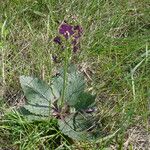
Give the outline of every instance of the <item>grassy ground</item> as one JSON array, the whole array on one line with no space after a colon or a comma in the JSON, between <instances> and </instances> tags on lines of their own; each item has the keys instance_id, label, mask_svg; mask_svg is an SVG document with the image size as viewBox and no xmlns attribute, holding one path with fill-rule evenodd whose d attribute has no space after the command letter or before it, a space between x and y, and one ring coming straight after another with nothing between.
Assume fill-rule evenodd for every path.
<instances>
[{"instance_id":1,"label":"grassy ground","mask_svg":"<svg viewBox=\"0 0 150 150\"><path fill-rule=\"evenodd\" d=\"M148 149L148 133L150 129L148 121L149 113L149 108L150 74L150 52L149 48L150 36L150 21L149 0L133 0L121 1L115 0L111 1L107 0L58 0L30 0L26 1L22 0L6 0L0 2L0 22L1 36L0 45L1 53L0 57L1 65L0 89L1 103L0 101L1 114L6 114L0 123L0 148L8 148L25 150L26 149L56 149L53 147L58 140L61 145L65 145L69 149L66 138L55 127L55 122L38 122L31 124L16 113L6 113L13 107L22 103L22 96L20 86L18 79L20 75L33 75L41 78L49 82L51 67L55 68L58 64L51 65L51 53L61 55L56 46L53 42L53 38L58 34L58 26L64 19L68 22L72 22L73 18L76 18L75 22L83 27L84 31L81 43L81 48L76 57L78 64L84 64L84 70L92 72L89 76L93 79L87 83L97 92L97 100L100 113L100 118L104 123L103 128L109 130L109 134L113 134L116 130L120 129L120 132L110 139L96 143L89 143L75 142L72 149L103 149L107 148L114 149L122 149L126 147L133 149L137 144L136 137L130 138L133 128L138 130L138 135L142 134L141 137L145 137L146 148L142 145L143 149Z\"/></svg>"}]
</instances>

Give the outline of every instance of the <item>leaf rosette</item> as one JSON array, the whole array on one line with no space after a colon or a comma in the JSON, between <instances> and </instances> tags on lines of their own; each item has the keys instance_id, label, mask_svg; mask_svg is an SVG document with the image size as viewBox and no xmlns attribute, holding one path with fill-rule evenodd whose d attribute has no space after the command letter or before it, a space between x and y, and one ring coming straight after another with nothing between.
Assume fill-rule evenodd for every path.
<instances>
[{"instance_id":1,"label":"leaf rosette","mask_svg":"<svg viewBox=\"0 0 150 150\"><path fill-rule=\"evenodd\" d=\"M50 86L43 81L37 78L29 77L25 76L21 76L20 79L21 86L25 95L27 102L20 110L25 110L20 112L28 118L30 118L30 120L45 119L51 116L57 118L60 130L66 135L74 139L81 140L92 140L97 138L100 134L98 130L99 126L98 124L98 120L95 114L95 101L96 95L92 95L89 93L85 92L85 83L84 76L78 72L74 65L68 68L66 83L64 98L64 104L62 107L60 104L64 81L63 76L63 68L57 76L53 77Z\"/></svg>"}]
</instances>

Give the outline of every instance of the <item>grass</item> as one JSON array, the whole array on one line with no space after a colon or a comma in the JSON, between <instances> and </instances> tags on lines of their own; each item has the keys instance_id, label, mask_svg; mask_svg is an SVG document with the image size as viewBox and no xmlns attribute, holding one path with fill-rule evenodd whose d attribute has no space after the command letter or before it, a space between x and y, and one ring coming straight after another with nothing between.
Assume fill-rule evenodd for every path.
<instances>
[{"instance_id":1,"label":"grass","mask_svg":"<svg viewBox=\"0 0 150 150\"><path fill-rule=\"evenodd\" d=\"M97 99L99 110L100 119L103 123L103 130L113 134L116 130L120 129L120 133L110 139L97 143L90 143L76 142L72 145L78 149L102 149L110 147L112 145L116 145L119 149L123 149L123 145L127 140L126 136L128 128L139 125L143 127L148 132L150 130L148 126L149 108L149 96L150 82L149 78L150 70L149 49L150 35L149 0L135 1L123 1L85 0L62 1L48 0L27 1L19 0L12 1L6 0L1 2L0 13L0 20L1 38L0 43L1 53L0 57L1 59L0 96L4 98L1 101L1 112L5 116L0 123L0 134L2 135L0 139L0 147L5 148L13 147L15 149L48 149L52 145L48 142L54 137L60 137L60 145L64 145L68 147L60 132L48 133L48 130L57 130L51 126L56 123L50 122L43 122L32 124L29 123L16 113L10 114L9 110L20 102L22 97L22 93L19 82L19 75L33 75L41 78L48 82L51 75L51 70L62 64L51 63L51 54L57 54L61 56L61 52L53 42L53 38L58 34L58 26L63 20L80 24L84 30L84 34L82 38L80 52L77 54L75 62L89 66L84 69L94 72L91 76L92 80L88 82L89 88L91 87L98 94ZM134 143L130 143L129 147L134 147ZM78 18L73 22L72 16ZM58 140L52 140L53 144Z\"/></svg>"}]
</instances>

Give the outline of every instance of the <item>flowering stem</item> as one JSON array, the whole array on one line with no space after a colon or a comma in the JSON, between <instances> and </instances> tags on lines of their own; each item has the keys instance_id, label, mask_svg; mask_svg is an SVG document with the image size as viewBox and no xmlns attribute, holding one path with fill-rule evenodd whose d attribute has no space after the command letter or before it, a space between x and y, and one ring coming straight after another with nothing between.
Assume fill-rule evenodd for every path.
<instances>
[{"instance_id":1,"label":"flowering stem","mask_svg":"<svg viewBox=\"0 0 150 150\"><path fill-rule=\"evenodd\" d=\"M49 69L50 67L49 76L49 81L51 84L52 72L52 54L50 54L50 56L51 60L50 58ZM49 101L49 118L51 118L51 101Z\"/></svg>"},{"instance_id":2,"label":"flowering stem","mask_svg":"<svg viewBox=\"0 0 150 150\"><path fill-rule=\"evenodd\" d=\"M62 108L64 104L64 100L66 88L67 81L67 77L68 63L68 57L69 59L68 54L68 47L65 51L64 65L64 70L63 74L64 72L63 77L63 86L62 93L61 104L61 108Z\"/></svg>"}]
</instances>

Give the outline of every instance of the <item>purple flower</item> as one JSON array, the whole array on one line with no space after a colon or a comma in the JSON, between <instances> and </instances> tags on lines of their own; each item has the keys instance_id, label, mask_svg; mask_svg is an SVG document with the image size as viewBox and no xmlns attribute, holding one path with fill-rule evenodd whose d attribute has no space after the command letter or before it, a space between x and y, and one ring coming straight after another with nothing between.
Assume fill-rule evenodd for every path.
<instances>
[{"instance_id":1,"label":"purple flower","mask_svg":"<svg viewBox=\"0 0 150 150\"><path fill-rule=\"evenodd\" d=\"M66 23L62 23L59 28L59 34L63 35L66 39L72 38L70 39L72 40L71 43L73 48L73 52L76 52L79 48L79 39L82 35L83 34L83 30L81 26L78 25L74 26ZM63 47L61 37L57 36L54 38L54 42L57 44L61 45L61 46L64 51L64 45Z\"/></svg>"},{"instance_id":2,"label":"purple flower","mask_svg":"<svg viewBox=\"0 0 150 150\"><path fill-rule=\"evenodd\" d=\"M58 36L56 36L53 41L58 44L61 45L62 41L61 43L61 38Z\"/></svg>"},{"instance_id":3,"label":"purple flower","mask_svg":"<svg viewBox=\"0 0 150 150\"><path fill-rule=\"evenodd\" d=\"M62 26L59 27L59 33L63 35L66 39L70 38L68 37L74 34L73 27L74 26L64 23L60 25Z\"/></svg>"}]
</instances>

